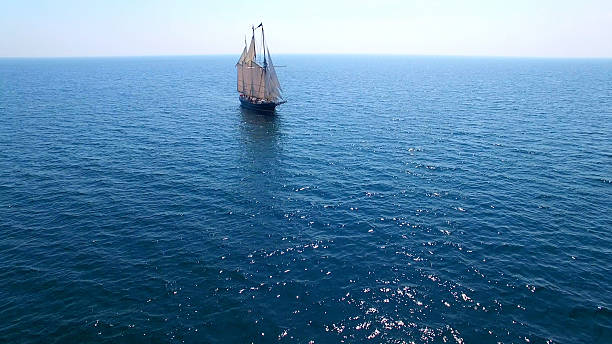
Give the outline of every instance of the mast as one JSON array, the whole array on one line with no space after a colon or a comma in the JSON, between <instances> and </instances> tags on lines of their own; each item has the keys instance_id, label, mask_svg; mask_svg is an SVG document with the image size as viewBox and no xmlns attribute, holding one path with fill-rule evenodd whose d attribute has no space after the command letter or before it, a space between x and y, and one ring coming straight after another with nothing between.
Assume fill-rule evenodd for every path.
<instances>
[{"instance_id":1,"label":"mast","mask_svg":"<svg viewBox=\"0 0 612 344\"><path fill-rule=\"evenodd\" d=\"M254 30L262 27L262 36L263 34L263 24L261 23L256 27L252 24L252 34L253 54L253 58L251 62L251 89L250 96L260 99L264 99L266 97L262 93L262 86L265 95L265 78L266 74L265 61L263 69L257 62L256 57L256 42L254 36ZM264 61L265 59L265 49L264 51ZM263 42L263 35L262 40Z\"/></svg>"},{"instance_id":2,"label":"mast","mask_svg":"<svg viewBox=\"0 0 612 344\"><path fill-rule=\"evenodd\" d=\"M253 58L250 62L250 67L249 71L251 74L251 79L250 77L251 83L251 89L250 96L253 96L254 87L253 80L254 80L253 75L252 64L256 57L256 48L254 45L253 54L254 52L254 56ZM254 44L254 29L255 31L254 25L252 25L252 41Z\"/></svg>"},{"instance_id":3,"label":"mast","mask_svg":"<svg viewBox=\"0 0 612 344\"><path fill-rule=\"evenodd\" d=\"M267 68L266 53L265 39L264 30L263 24L261 23L260 25L262 29L262 46L264 55L263 66L264 70Z\"/></svg>"},{"instance_id":4,"label":"mast","mask_svg":"<svg viewBox=\"0 0 612 344\"><path fill-rule=\"evenodd\" d=\"M254 31L255 29L254 25L252 25L252 38L254 41ZM254 50L254 61L256 58L256 47Z\"/></svg>"},{"instance_id":5,"label":"mast","mask_svg":"<svg viewBox=\"0 0 612 344\"><path fill-rule=\"evenodd\" d=\"M246 84L245 86L244 73L244 63L241 63L241 67L242 83L242 94L246 93L245 92ZM245 34L244 40L245 46L244 50L246 53L247 49L247 45L246 36Z\"/></svg>"},{"instance_id":6,"label":"mast","mask_svg":"<svg viewBox=\"0 0 612 344\"><path fill-rule=\"evenodd\" d=\"M263 68L261 73L260 82L258 90L258 93L261 93L261 88L263 84L264 91L263 89L263 97L265 100L266 96L266 92L267 84L266 86L267 66L265 48L265 39L264 32L263 23L260 23L258 27L261 27L262 33L262 47L264 59L263 60Z\"/></svg>"}]
</instances>

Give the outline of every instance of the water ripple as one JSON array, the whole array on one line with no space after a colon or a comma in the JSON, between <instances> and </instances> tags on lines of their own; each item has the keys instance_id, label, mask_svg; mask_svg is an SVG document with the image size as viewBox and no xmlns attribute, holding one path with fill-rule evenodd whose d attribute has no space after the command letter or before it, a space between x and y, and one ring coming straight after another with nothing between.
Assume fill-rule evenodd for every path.
<instances>
[{"instance_id":1,"label":"water ripple","mask_svg":"<svg viewBox=\"0 0 612 344\"><path fill-rule=\"evenodd\" d=\"M274 116L263 116L239 108L235 98L233 57L1 60L0 65L0 287L0 342L144 342L386 342L390 343L553 342L607 342L612 336L610 261L612 138L612 66L608 60L551 60L389 57L279 56L277 63L289 66L278 71L289 100Z\"/></svg>"}]
</instances>

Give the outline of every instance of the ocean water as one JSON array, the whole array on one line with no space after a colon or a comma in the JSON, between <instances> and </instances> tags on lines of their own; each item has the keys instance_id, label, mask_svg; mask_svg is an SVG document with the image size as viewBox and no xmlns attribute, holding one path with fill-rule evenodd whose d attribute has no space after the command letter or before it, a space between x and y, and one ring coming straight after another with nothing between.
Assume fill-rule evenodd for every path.
<instances>
[{"instance_id":1,"label":"ocean water","mask_svg":"<svg viewBox=\"0 0 612 344\"><path fill-rule=\"evenodd\" d=\"M287 102L271 117L240 109L235 86L235 56L193 57L56 59L0 59L0 343L74 342L133 343L309 343L481 343L612 343L612 60L587 60L354 56L279 56L274 59Z\"/></svg>"}]
</instances>

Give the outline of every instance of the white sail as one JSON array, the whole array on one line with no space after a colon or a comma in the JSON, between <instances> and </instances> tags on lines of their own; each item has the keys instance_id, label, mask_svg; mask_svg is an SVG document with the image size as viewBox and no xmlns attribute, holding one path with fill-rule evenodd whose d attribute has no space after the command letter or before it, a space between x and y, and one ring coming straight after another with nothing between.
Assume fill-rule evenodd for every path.
<instances>
[{"instance_id":1,"label":"white sail","mask_svg":"<svg viewBox=\"0 0 612 344\"><path fill-rule=\"evenodd\" d=\"M242 92L243 88L243 81L244 81L242 69L242 65L237 65L237 90L238 92Z\"/></svg>"},{"instance_id":2,"label":"white sail","mask_svg":"<svg viewBox=\"0 0 612 344\"><path fill-rule=\"evenodd\" d=\"M251 62L250 65L246 65L246 64L242 66L243 73L243 86L239 85L239 92L240 92L247 96L261 99L265 99L265 92L266 88L265 81L265 70L255 62Z\"/></svg>"},{"instance_id":3,"label":"white sail","mask_svg":"<svg viewBox=\"0 0 612 344\"><path fill-rule=\"evenodd\" d=\"M244 62L245 63L249 63L255 61L256 56L255 45L255 40L253 36L249 47L249 48L245 57Z\"/></svg>"},{"instance_id":4,"label":"white sail","mask_svg":"<svg viewBox=\"0 0 612 344\"><path fill-rule=\"evenodd\" d=\"M259 99L265 99L266 86L265 81L266 74L265 69L258 65L259 64L254 63L255 68L252 69L254 83L253 96Z\"/></svg>"},{"instance_id":5,"label":"white sail","mask_svg":"<svg viewBox=\"0 0 612 344\"><path fill-rule=\"evenodd\" d=\"M239 71L238 91L242 93L245 93L250 84L250 80L248 70L248 66L244 64L238 67Z\"/></svg>"},{"instance_id":6,"label":"white sail","mask_svg":"<svg viewBox=\"0 0 612 344\"><path fill-rule=\"evenodd\" d=\"M274 67L269 51L266 47L267 58L266 83L266 99L274 101L278 100L281 96L280 92L282 91Z\"/></svg>"},{"instance_id":7,"label":"white sail","mask_svg":"<svg viewBox=\"0 0 612 344\"><path fill-rule=\"evenodd\" d=\"M244 71L244 62L247 52L246 43L245 41L245 46L238 62L236 65L237 71L237 88L238 92L243 92L244 88L244 75L243 77Z\"/></svg>"},{"instance_id":8,"label":"white sail","mask_svg":"<svg viewBox=\"0 0 612 344\"><path fill-rule=\"evenodd\" d=\"M259 98L259 89L261 89L261 83L262 69L255 61L255 57L256 53L255 48L256 47L254 38L253 36L247 51L246 46L237 64L238 74L238 91L246 96Z\"/></svg>"},{"instance_id":9,"label":"white sail","mask_svg":"<svg viewBox=\"0 0 612 344\"><path fill-rule=\"evenodd\" d=\"M245 48L244 46L243 51L237 63L237 65L239 65L243 64L246 58L247 53L246 40L245 43Z\"/></svg>"}]
</instances>

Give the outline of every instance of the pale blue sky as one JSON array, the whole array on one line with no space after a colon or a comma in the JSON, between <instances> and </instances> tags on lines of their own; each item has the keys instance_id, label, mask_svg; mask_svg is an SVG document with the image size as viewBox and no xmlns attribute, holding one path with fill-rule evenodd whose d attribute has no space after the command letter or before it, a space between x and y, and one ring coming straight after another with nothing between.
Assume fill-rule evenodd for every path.
<instances>
[{"instance_id":1,"label":"pale blue sky","mask_svg":"<svg viewBox=\"0 0 612 344\"><path fill-rule=\"evenodd\" d=\"M508 56L573 57L612 57L612 0L532 0L489 0L441 1L401 0L354 1L342 0L201 1L193 0L0 0L0 57L23 56L95 56L239 54L251 24L263 21L266 28L267 39L272 53L357 53L380 54Z\"/></svg>"}]
</instances>

